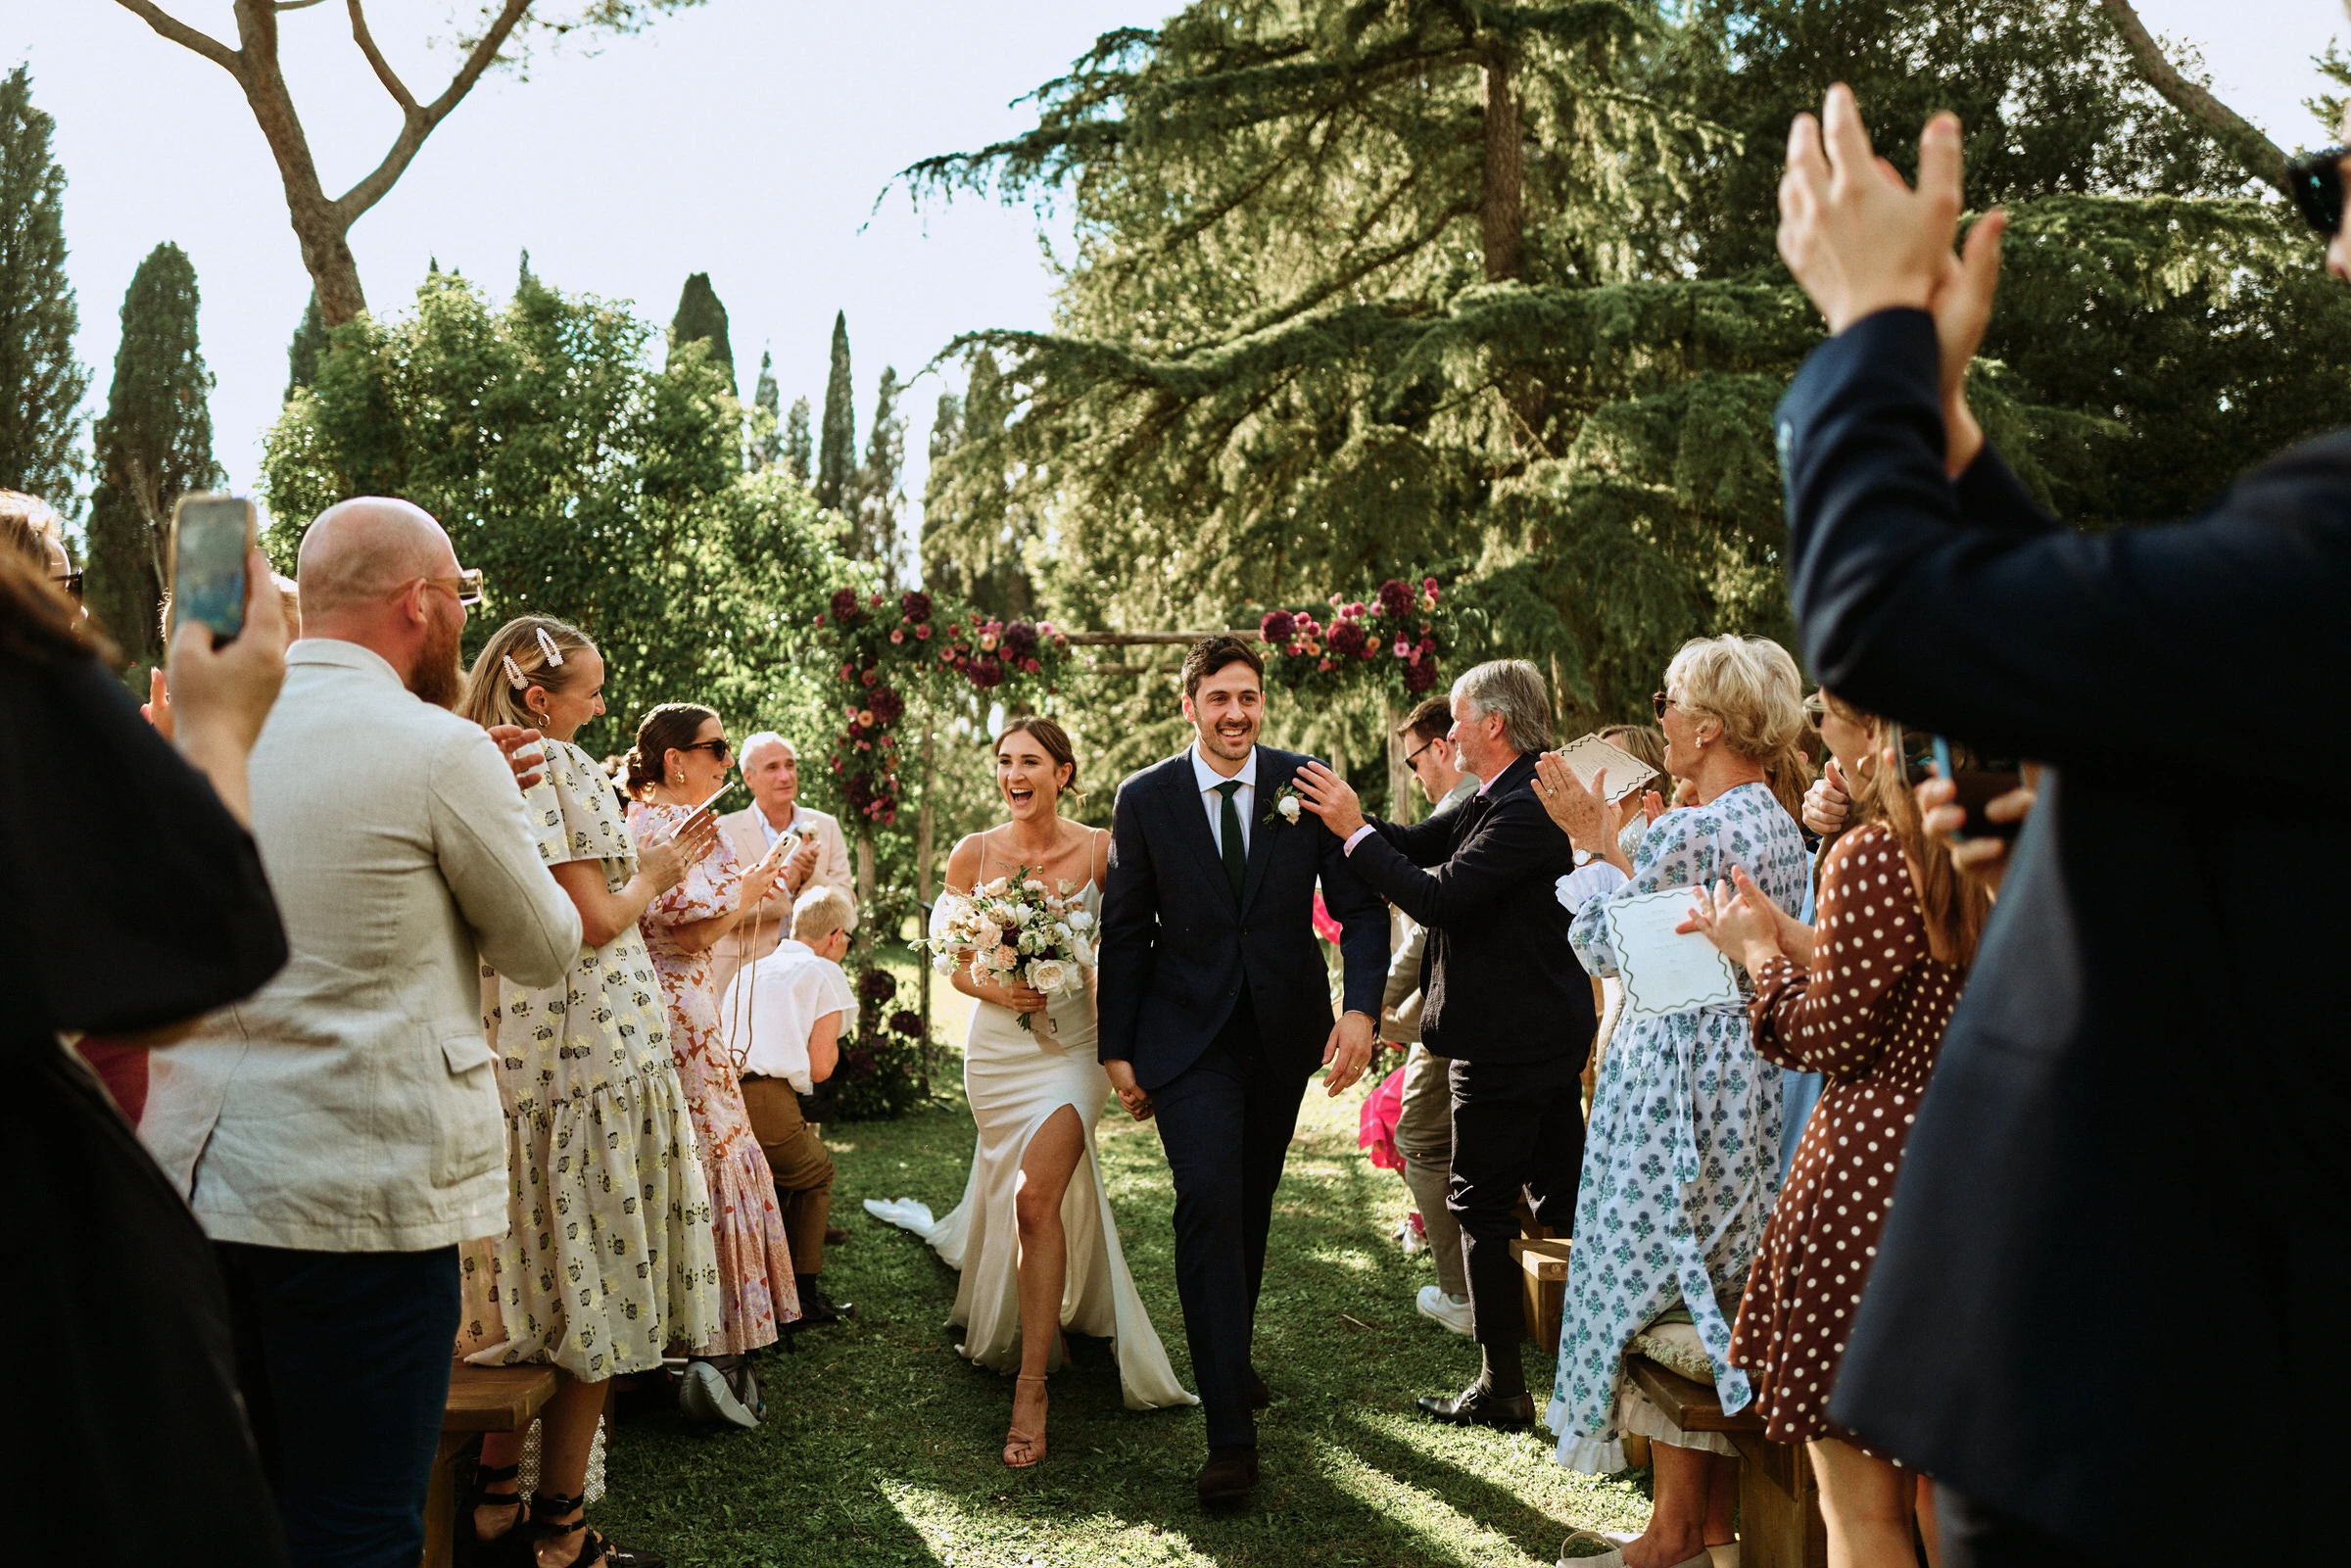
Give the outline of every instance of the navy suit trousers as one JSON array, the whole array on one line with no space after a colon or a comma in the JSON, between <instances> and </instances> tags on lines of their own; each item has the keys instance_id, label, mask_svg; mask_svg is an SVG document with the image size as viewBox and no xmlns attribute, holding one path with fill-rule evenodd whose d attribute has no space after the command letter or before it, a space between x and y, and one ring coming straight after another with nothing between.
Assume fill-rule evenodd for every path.
<instances>
[{"instance_id":1,"label":"navy suit trousers","mask_svg":"<svg viewBox=\"0 0 2351 1568\"><path fill-rule=\"evenodd\" d=\"M1307 1080L1280 1075L1271 1069L1245 991L1231 1018L1199 1059L1168 1084L1152 1092L1154 1115L1174 1176L1177 1282L1190 1353L1211 1447L1255 1446L1257 1439L1249 1399L1250 1354L1256 1304L1262 1285L1271 1208Z\"/></svg>"}]
</instances>

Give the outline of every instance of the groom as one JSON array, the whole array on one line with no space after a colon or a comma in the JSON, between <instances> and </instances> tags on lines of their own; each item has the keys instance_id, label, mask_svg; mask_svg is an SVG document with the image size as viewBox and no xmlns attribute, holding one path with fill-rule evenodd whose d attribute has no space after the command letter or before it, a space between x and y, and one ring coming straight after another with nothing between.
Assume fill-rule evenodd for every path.
<instances>
[{"instance_id":1,"label":"groom","mask_svg":"<svg viewBox=\"0 0 2351 1568\"><path fill-rule=\"evenodd\" d=\"M1389 925L1384 907L1348 869L1340 840L1313 816L1280 810L1281 793L1309 758L1256 746L1264 709L1263 662L1255 646L1234 636L1213 636L1191 646L1182 665L1183 713L1197 735L1193 746L1124 781L1117 797L1099 947L1100 1059L1124 1106L1138 1119L1156 1117L1174 1176L1178 1288L1210 1449L1196 1488L1204 1505L1240 1500L1259 1476L1253 1409L1269 1400L1249 1355L1272 1203L1308 1078L1325 1064L1332 1096L1356 1081L1369 1061L1385 975ZM1318 877L1327 911L1343 925L1344 1012L1335 1024L1311 915Z\"/></svg>"}]
</instances>

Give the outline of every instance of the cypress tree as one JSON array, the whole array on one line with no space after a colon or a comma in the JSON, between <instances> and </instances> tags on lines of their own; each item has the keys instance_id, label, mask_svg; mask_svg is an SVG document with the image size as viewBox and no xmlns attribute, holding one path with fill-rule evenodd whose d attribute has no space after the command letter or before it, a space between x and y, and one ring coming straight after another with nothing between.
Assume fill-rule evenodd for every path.
<instances>
[{"instance_id":1,"label":"cypress tree","mask_svg":"<svg viewBox=\"0 0 2351 1568\"><path fill-rule=\"evenodd\" d=\"M162 655L158 618L166 585L168 525L173 504L182 494L217 485L207 399L215 381L205 366L198 340L199 292L194 267L176 244L161 243L138 267L120 309L121 333L106 413L96 427L97 485L89 524L89 599L93 610L135 663L152 663Z\"/></svg>"},{"instance_id":2,"label":"cypress tree","mask_svg":"<svg viewBox=\"0 0 2351 1568\"><path fill-rule=\"evenodd\" d=\"M1015 490L1007 391L993 354L984 348L974 353L965 394L941 394L929 445L931 466L925 494L922 548L924 580L948 595L964 598L1000 619L1035 619L1039 599L1030 570L1029 551L1042 534L1039 511Z\"/></svg>"},{"instance_id":3,"label":"cypress tree","mask_svg":"<svg viewBox=\"0 0 2351 1568\"><path fill-rule=\"evenodd\" d=\"M62 211L66 174L50 154L54 119L32 104L28 69L21 64L0 84L0 487L39 496L64 511L72 511L73 483L84 466L74 447L81 427L77 407L88 386L88 373L72 356L72 339L79 323L75 295L66 275Z\"/></svg>"},{"instance_id":4,"label":"cypress tree","mask_svg":"<svg viewBox=\"0 0 2351 1568\"><path fill-rule=\"evenodd\" d=\"M755 470L773 466L778 460L782 448L782 437L779 429L780 390L772 372L772 355L763 349L753 403L754 409L765 414L765 422L749 449L750 467Z\"/></svg>"},{"instance_id":5,"label":"cypress tree","mask_svg":"<svg viewBox=\"0 0 2351 1568\"><path fill-rule=\"evenodd\" d=\"M893 367L886 366L879 383L875 414L869 433L867 454L856 479L857 512L852 553L858 557L883 563L893 581L900 571L899 516L904 498L901 487L906 418L897 409L899 387Z\"/></svg>"},{"instance_id":6,"label":"cypress tree","mask_svg":"<svg viewBox=\"0 0 2351 1568\"><path fill-rule=\"evenodd\" d=\"M811 484L813 453L810 404L804 396L794 400L786 418L782 443L783 463L789 473L804 487Z\"/></svg>"},{"instance_id":7,"label":"cypress tree","mask_svg":"<svg viewBox=\"0 0 2351 1568\"><path fill-rule=\"evenodd\" d=\"M282 401L291 401L296 391L314 384L319 360L329 346L329 336L315 292L311 296L288 349L289 381Z\"/></svg>"},{"instance_id":8,"label":"cypress tree","mask_svg":"<svg viewBox=\"0 0 2351 1568\"><path fill-rule=\"evenodd\" d=\"M724 366L730 391L734 385L734 362L730 344L728 315L706 273L695 273L687 279L669 333L669 354L672 360L685 346L697 341L709 343L712 361Z\"/></svg>"},{"instance_id":9,"label":"cypress tree","mask_svg":"<svg viewBox=\"0 0 2351 1568\"><path fill-rule=\"evenodd\" d=\"M837 311L815 478L815 493L820 505L846 512L854 502L855 469L853 397L849 345L844 311Z\"/></svg>"}]
</instances>

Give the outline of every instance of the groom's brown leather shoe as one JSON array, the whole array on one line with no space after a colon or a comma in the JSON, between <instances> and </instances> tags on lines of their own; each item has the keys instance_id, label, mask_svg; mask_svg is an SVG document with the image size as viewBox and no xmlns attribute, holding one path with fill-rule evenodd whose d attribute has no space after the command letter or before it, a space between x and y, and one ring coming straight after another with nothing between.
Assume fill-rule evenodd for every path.
<instances>
[{"instance_id":1,"label":"groom's brown leather shoe","mask_svg":"<svg viewBox=\"0 0 2351 1568\"><path fill-rule=\"evenodd\" d=\"M1255 1446L1223 1446L1210 1448L1209 1457L1199 1474L1196 1484L1197 1496L1203 1506L1214 1507L1232 1504L1244 1500L1259 1478L1258 1451Z\"/></svg>"},{"instance_id":2,"label":"groom's brown leather shoe","mask_svg":"<svg viewBox=\"0 0 2351 1568\"><path fill-rule=\"evenodd\" d=\"M1532 1397L1524 1393L1503 1398L1482 1382L1475 1383L1456 1397L1424 1396L1416 1401L1419 1409L1437 1419L1456 1425L1480 1425L1507 1431L1526 1430L1533 1422Z\"/></svg>"},{"instance_id":3,"label":"groom's brown leather shoe","mask_svg":"<svg viewBox=\"0 0 2351 1568\"><path fill-rule=\"evenodd\" d=\"M1271 1392L1253 1365L1249 1369L1249 1400L1252 1409L1265 1409L1271 1404Z\"/></svg>"}]
</instances>

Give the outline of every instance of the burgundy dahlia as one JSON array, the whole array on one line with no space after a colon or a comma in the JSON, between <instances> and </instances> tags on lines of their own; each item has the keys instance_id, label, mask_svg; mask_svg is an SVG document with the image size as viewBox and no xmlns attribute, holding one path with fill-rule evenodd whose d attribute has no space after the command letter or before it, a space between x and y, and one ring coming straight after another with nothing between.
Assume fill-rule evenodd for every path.
<instances>
[{"instance_id":1,"label":"burgundy dahlia","mask_svg":"<svg viewBox=\"0 0 2351 1568\"><path fill-rule=\"evenodd\" d=\"M1369 645L1368 638L1362 621L1349 617L1341 617L1328 630L1326 641L1329 650L1334 656L1349 657L1361 655Z\"/></svg>"},{"instance_id":2,"label":"burgundy dahlia","mask_svg":"<svg viewBox=\"0 0 2351 1568\"><path fill-rule=\"evenodd\" d=\"M878 722L885 726L896 724L904 715L905 705L903 697L888 687L878 687L871 692L869 700L870 708Z\"/></svg>"},{"instance_id":3,"label":"burgundy dahlia","mask_svg":"<svg viewBox=\"0 0 2351 1568\"><path fill-rule=\"evenodd\" d=\"M933 614L934 606L930 596L920 591L909 590L901 595L900 604L901 616L907 623L920 624L928 621Z\"/></svg>"},{"instance_id":4,"label":"burgundy dahlia","mask_svg":"<svg viewBox=\"0 0 2351 1568\"><path fill-rule=\"evenodd\" d=\"M1415 596L1411 589L1400 580L1388 580L1381 585L1377 596L1382 613L1397 618L1403 618L1413 611Z\"/></svg>"},{"instance_id":5,"label":"burgundy dahlia","mask_svg":"<svg viewBox=\"0 0 2351 1568\"><path fill-rule=\"evenodd\" d=\"M1269 644L1287 644L1297 633L1297 618L1286 610L1276 609L1268 612L1261 621L1261 638Z\"/></svg>"},{"instance_id":6,"label":"burgundy dahlia","mask_svg":"<svg viewBox=\"0 0 2351 1568\"><path fill-rule=\"evenodd\" d=\"M830 597L830 607L833 618L838 624L848 625L861 614L859 596L854 589L845 587L834 591Z\"/></svg>"},{"instance_id":7,"label":"burgundy dahlia","mask_svg":"<svg viewBox=\"0 0 2351 1568\"><path fill-rule=\"evenodd\" d=\"M1034 652L1039 638L1035 625L1023 621L1013 621L1004 628L1000 645L1007 658L1016 665L1023 663Z\"/></svg>"},{"instance_id":8,"label":"burgundy dahlia","mask_svg":"<svg viewBox=\"0 0 2351 1568\"><path fill-rule=\"evenodd\" d=\"M919 1040L924 1032L923 1021L920 1015L910 1010L901 1009L892 1014L889 1021L889 1028L897 1034Z\"/></svg>"},{"instance_id":9,"label":"burgundy dahlia","mask_svg":"<svg viewBox=\"0 0 2351 1568\"><path fill-rule=\"evenodd\" d=\"M997 659L991 656L983 656L972 659L965 668L965 673L973 685L984 689L995 688L1003 679L1003 667Z\"/></svg>"},{"instance_id":10,"label":"burgundy dahlia","mask_svg":"<svg viewBox=\"0 0 2351 1568\"><path fill-rule=\"evenodd\" d=\"M862 1000L878 1005L888 1003L897 995L897 981L888 971L880 968L869 968L861 974L858 984L858 992Z\"/></svg>"}]
</instances>

